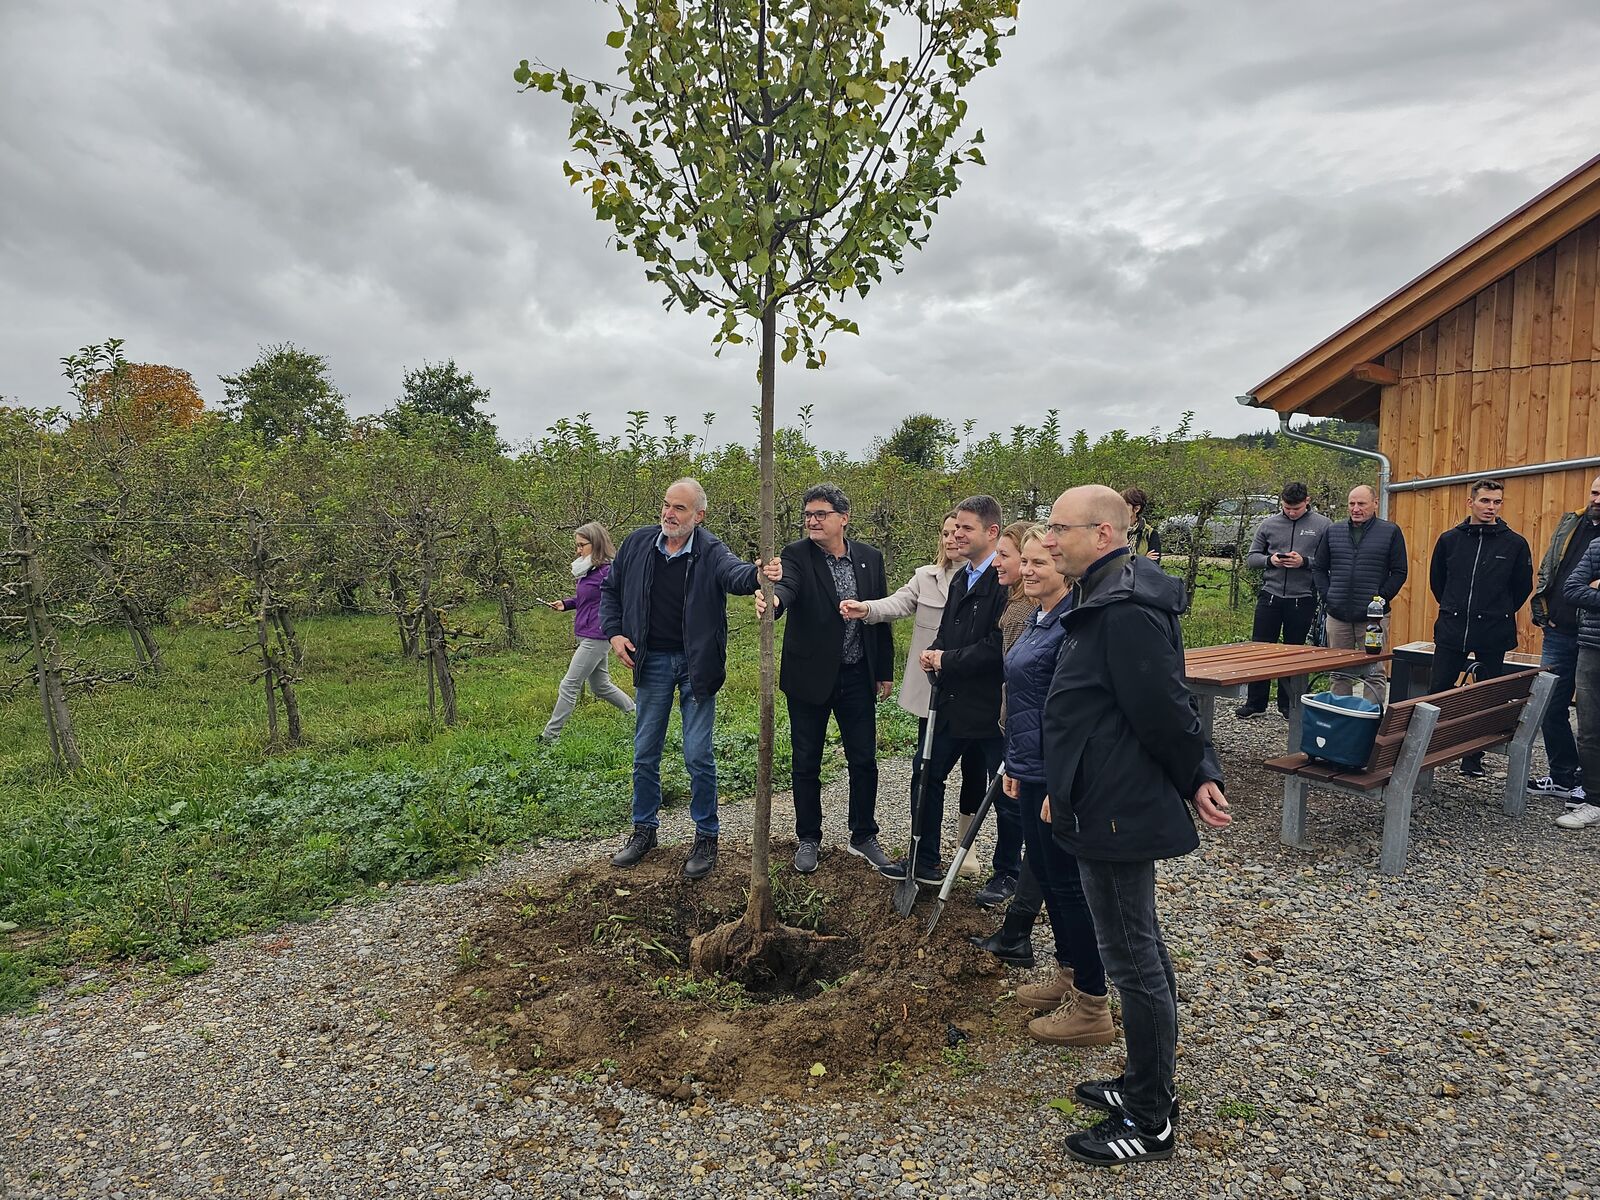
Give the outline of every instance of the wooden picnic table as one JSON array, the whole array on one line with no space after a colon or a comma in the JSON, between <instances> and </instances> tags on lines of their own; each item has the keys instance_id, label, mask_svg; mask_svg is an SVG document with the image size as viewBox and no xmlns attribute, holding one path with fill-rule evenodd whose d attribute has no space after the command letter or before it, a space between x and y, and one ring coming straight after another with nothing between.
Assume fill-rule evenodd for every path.
<instances>
[{"instance_id":1,"label":"wooden picnic table","mask_svg":"<svg viewBox=\"0 0 1600 1200\"><path fill-rule=\"evenodd\" d=\"M1246 642L1187 650L1184 658L1188 686L1198 699L1205 733L1210 738L1217 699L1243 699L1248 683L1285 678L1291 690L1287 742L1290 752L1298 751L1301 735L1302 717L1299 699L1310 676L1327 672L1355 672L1393 657L1387 649L1373 656L1362 649L1338 649L1277 643Z\"/></svg>"}]
</instances>

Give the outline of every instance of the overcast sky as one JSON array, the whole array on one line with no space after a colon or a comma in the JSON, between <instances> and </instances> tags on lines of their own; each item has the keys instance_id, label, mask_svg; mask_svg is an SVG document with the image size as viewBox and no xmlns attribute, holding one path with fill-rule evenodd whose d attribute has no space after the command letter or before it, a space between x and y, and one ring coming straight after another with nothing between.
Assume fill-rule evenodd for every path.
<instances>
[{"instance_id":1,"label":"overcast sky","mask_svg":"<svg viewBox=\"0 0 1600 1200\"><path fill-rule=\"evenodd\" d=\"M260 347L288 340L326 356L353 413L381 411L397 397L402 368L452 357L488 388L503 436L517 441L584 409L614 432L630 408L677 414L692 428L712 409L716 440L753 441L754 363L748 354L712 358L707 318L661 311L659 294L560 175L568 114L555 97L518 94L510 72L526 56L609 77L614 10L577 0L0 0L0 397L39 406L66 402L57 359L84 344L120 335L130 358L189 369L211 406L224 399L217 377L249 365ZM1600 6L1593 0L1211 0L1023 1L1021 30L969 96L989 157L938 216L929 247L857 308L861 337L830 339L827 369L778 376L779 423L812 403L817 441L854 454L916 410L1003 430L1059 407L1069 429L1171 427L1186 408L1219 434L1266 427L1232 399L1600 150Z\"/></svg>"}]
</instances>

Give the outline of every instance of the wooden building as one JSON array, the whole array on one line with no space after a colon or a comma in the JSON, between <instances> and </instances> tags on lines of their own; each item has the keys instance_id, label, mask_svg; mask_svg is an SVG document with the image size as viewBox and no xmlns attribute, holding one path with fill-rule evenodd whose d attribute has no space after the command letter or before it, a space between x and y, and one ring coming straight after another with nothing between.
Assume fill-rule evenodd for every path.
<instances>
[{"instance_id":1,"label":"wooden building","mask_svg":"<svg viewBox=\"0 0 1600 1200\"><path fill-rule=\"evenodd\" d=\"M1600 457L1600 157L1596 157L1263 382L1240 400L1285 415L1331 416L1379 424L1379 449L1392 463L1391 486L1461 474L1491 474L1511 468ZM1430 556L1438 535L1467 516L1468 483L1390 492L1389 517L1403 528L1410 553L1410 578L1394 605L1393 643L1431 640L1435 606L1427 582ZM1508 524L1528 538L1536 566L1562 513L1583 507L1598 465L1507 478L1504 514ZM1519 619L1520 649L1537 652L1538 638L1525 607Z\"/></svg>"}]
</instances>

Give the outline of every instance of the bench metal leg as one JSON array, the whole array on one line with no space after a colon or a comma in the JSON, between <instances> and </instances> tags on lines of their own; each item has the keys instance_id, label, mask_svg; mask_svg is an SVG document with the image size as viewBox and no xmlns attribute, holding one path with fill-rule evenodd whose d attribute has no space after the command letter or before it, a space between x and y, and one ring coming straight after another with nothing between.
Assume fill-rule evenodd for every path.
<instances>
[{"instance_id":1,"label":"bench metal leg","mask_svg":"<svg viewBox=\"0 0 1600 1200\"><path fill-rule=\"evenodd\" d=\"M1554 674L1542 671L1533 682L1528 702L1524 707L1514 736L1508 747L1508 772L1502 807L1505 814L1514 817L1521 816L1525 811L1527 804L1526 782L1529 775L1533 740L1538 735L1556 680Z\"/></svg>"},{"instance_id":2,"label":"bench metal leg","mask_svg":"<svg viewBox=\"0 0 1600 1200\"><path fill-rule=\"evenodd\" d=\"M1403 873L1407 854L1414 791L1440 711L1437 706L1419 702L1415 708L1392 775L1384 789L1385 815L1379 869L1382 874L1398 875Z\"/></svg>"},{"instance_id":3,"label":"bench metal leg","mask_svg":"<svg viewBox=\"0 0 1600 1200\"><path fill-rule=\"evenodd\" d=\"M1414 794L1418 800L1426 800L1432 798L1435 779L1435 768L1429 768L1419 772Z\"/></svg>"},{"instance_id":4,"label":"bench metal leg","mask_svg":"<svg viewBox=\"0 0 1600 1200\"><path fill-rule=\"evenodd\" d=\"M1299 848L1303 847L1306 816L1306 805L1307 785L1305 780L1297 776L1288 776L1285 782L1280 840L1283 844Z\"/></svg>"}]
</instances>

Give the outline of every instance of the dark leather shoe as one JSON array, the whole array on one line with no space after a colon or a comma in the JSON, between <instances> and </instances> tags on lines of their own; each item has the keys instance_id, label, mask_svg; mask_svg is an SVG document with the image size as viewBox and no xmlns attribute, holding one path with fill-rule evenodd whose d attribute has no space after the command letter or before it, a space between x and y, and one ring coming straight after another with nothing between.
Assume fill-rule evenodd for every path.
<instances>
[{"instance_id":1,"label":"dark leather shoe","mask_svg":"<svg viewBox=\"0 0 1600 1200\"><path fill-rule=\"evenodd\" d=\"M637 864L648 852L657 846L657 829L651 826L635 825L627 842L611 859L611 864L616 867L630 867Z\"/></svg>"},{"instance_id":2,"label":"dark leather shoe","mask_svg":"<svg viewBox=\"0 0 1600 1200\"><path fill-rule=\"evenodd\" d=\"M993 908L1009 899L1016 892L1017 880L1014 876L996 874L974 895L975 902L979 907Z\"/></svg>"},{"instance_id":3,"label":"dark leather shoe","mask_svg":"<svg viewBox=\"0 0 1600 1200\"><path fill-rule=\"evenodd\" d=\"M702 836L697 836L690 854L683 867L683 878L693 881L704 878L716 867L718 859L718 838Z\"/></svg>"},{"instance_id":4,"label":"dark leather shoe","mask_svg":"<svg viewBox=\"0 0 1600 1200\"><path fill-rule=\"evenodd\" d=\"M1006 917L998 931L988 937L972 936L968 939L970 943L1009 964L1030 969L1036 964L1031 942L1031 929L1034 918L1031 914L1025 917L1008 911Z\"/></svg>"},{"instance_id":5,"label":"dark leather shoe","mask_svg":"<svg viewBox=\"0 0 1600 1200\"><path fill-rule=\"evenodd\" d=\"M811 840L801 840L793 857L793 864L796 871L802 874L810 874L817 871L820 848L819 843Z\"/></svg>"}]
</instances>

